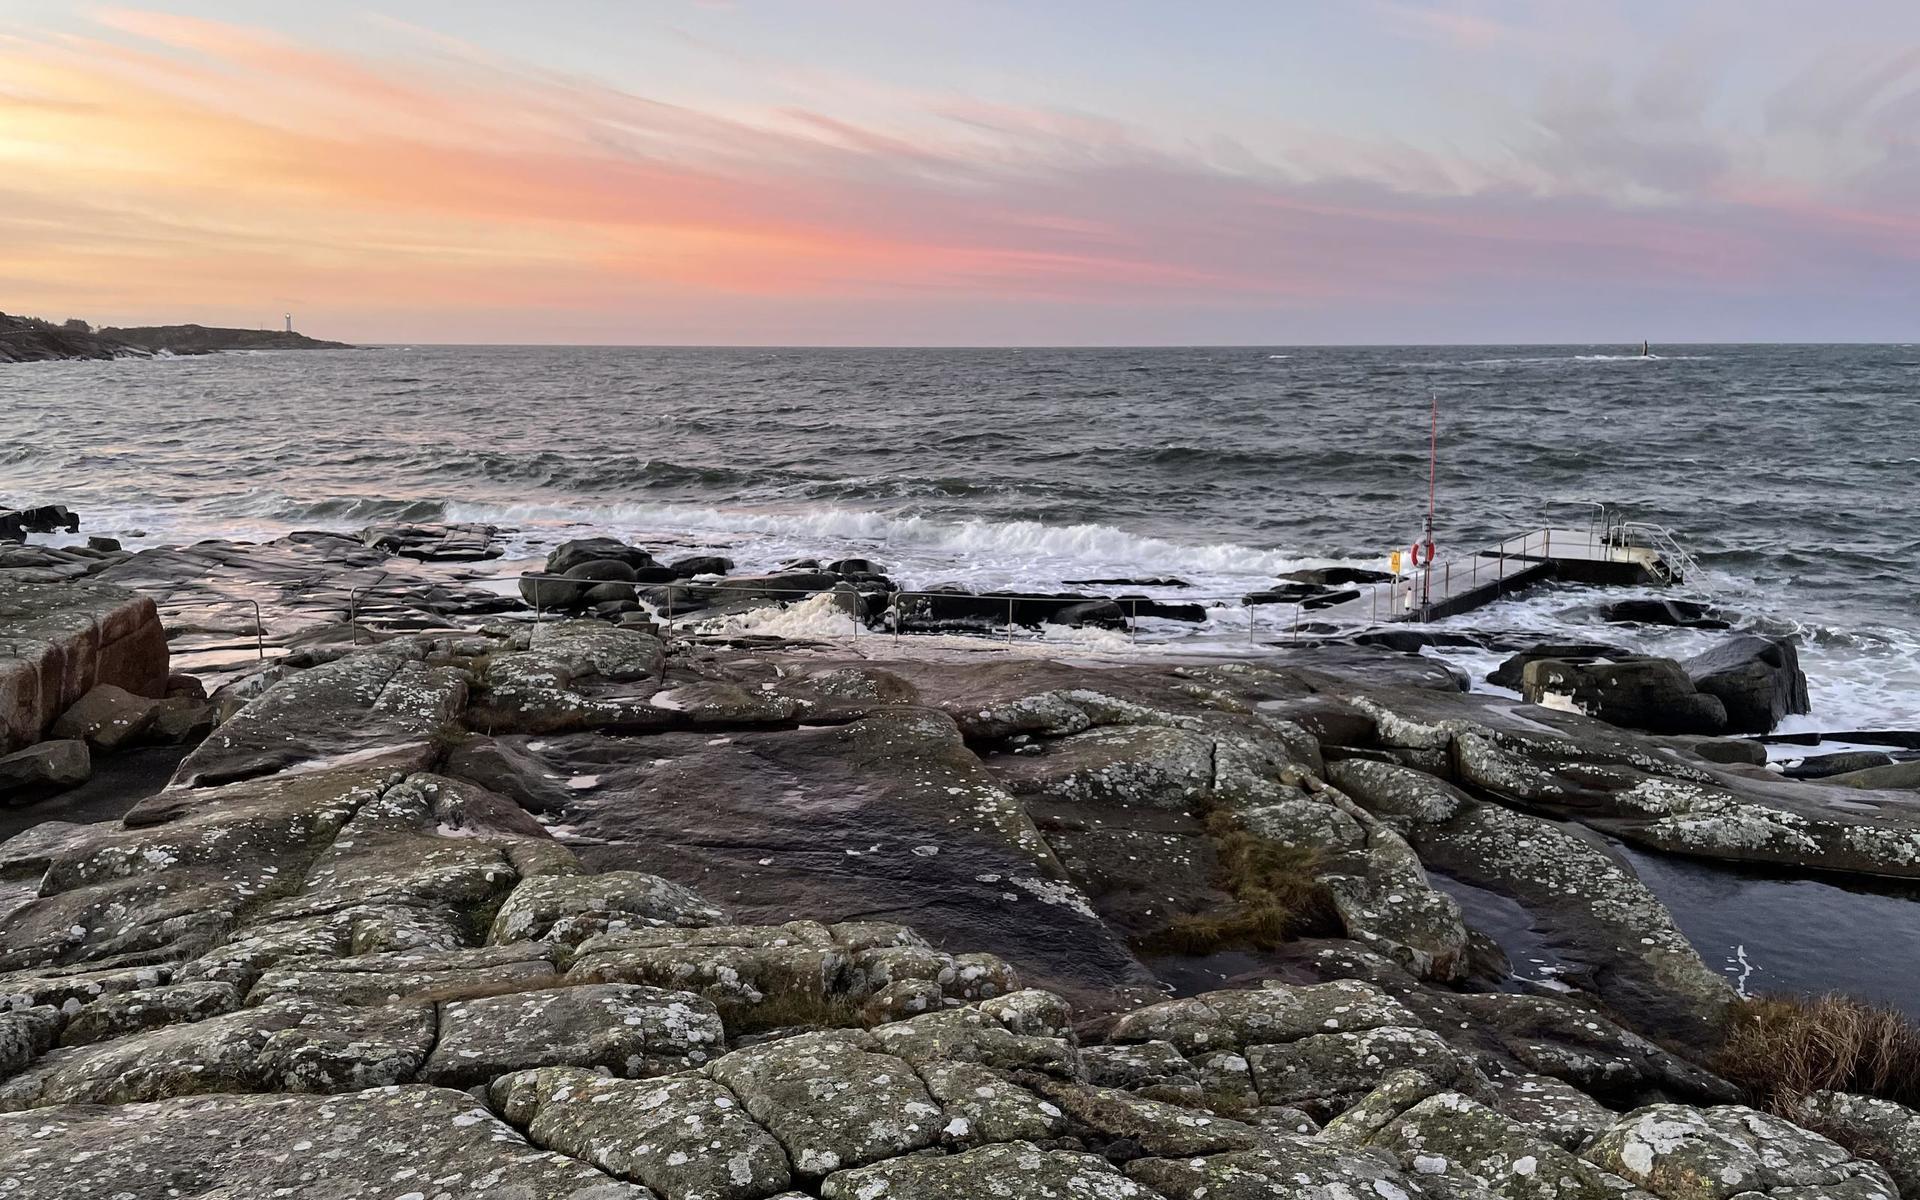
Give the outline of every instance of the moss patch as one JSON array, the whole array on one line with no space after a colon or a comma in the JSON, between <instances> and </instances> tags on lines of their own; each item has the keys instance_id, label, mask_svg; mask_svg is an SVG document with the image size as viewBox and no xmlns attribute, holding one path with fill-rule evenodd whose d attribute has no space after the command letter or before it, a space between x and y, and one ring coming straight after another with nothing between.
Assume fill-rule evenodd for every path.
<instances>
[{"instance_id":1,"label":"moss patch","mask_svg":"<svg viewBox=\"0 0 1920 1200\"><path fill-rule=\"evenodd\" d=\"M1200 956L1231 948L1273 949L1295 937L1338 933L1341 927L1330 899L1318 880L1323 864L1318 850L1279 843L1253 834L1241 827L1231 813L1220 809L1209 816L1206 827L1217 854L1216 882L1233 898L1232 906L1222 911L1179 916L1164 929L1141 939L1138 948L1145 953Z\"/></svg>"}]
</instances>

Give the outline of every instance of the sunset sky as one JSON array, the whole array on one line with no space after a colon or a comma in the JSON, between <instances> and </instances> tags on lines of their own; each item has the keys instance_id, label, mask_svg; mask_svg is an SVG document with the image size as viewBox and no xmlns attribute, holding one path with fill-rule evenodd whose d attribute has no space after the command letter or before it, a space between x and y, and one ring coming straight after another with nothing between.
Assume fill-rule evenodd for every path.
<instances>
[{"instance_id":1,"label":"sunset sky","mask_svg":"<svg viewBox=\"0 0 1920 1200\"><path fill-rule=\"evenodd\" d=\"M356 341L865 344L1920 340L1920 4L1910 0L1459 0L918 2L914 0L416 0L410 3L197 2L137 8L0 0L0 311L113 323L275 324L290 309L304 332Z\"/></svg>"}]
</instances>

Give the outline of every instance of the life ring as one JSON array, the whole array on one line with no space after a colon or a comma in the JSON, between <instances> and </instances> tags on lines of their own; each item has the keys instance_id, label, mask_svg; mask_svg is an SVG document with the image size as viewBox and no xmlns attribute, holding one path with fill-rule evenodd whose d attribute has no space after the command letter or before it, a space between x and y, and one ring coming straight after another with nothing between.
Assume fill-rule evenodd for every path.
<instances>
[{"instance_id":1,"label":"life ring","mask_svg":"<svg viewBox=\"0 0 1920 1200\"><path fill-rule=\"evenodd\" d=\"M1429 540L1425 542L1416 541L1411 548L1411 563L1416 567L1429 565L1434 561L1435 549L1434 543Z\"/></svg>"}]
</instances>

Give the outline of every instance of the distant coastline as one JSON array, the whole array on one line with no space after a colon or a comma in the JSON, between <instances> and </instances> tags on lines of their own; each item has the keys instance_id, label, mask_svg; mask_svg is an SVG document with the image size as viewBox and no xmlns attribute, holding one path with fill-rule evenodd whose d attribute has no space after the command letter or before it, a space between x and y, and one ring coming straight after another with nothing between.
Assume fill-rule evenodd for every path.
<instances>
[{"instance_id":1,"label":"distant coastline","mask_svg":"<svg viewBox=\"0 0 1920 1200\"><path fill-rule=\"evenodd\" d=\"M200 355L239 350L321 350L354 349L348 344L312 338L288 331L209 327L193 324L141 327L92 327L77 319L61 323L0 313L0 363L69 360L110 360L115 358Z\"/></svg>"}]
</instances>

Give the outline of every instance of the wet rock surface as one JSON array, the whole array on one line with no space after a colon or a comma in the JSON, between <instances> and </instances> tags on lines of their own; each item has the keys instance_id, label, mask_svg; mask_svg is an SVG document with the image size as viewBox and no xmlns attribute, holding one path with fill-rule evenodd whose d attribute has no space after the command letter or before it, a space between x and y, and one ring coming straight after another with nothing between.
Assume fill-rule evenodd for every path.
<instances>
[{"instance_id":1,"label":"wet rock surface","mask_svg":"<svg viewBox=\"0 0 1920 1200\"><path fill-rule=\"evenodd\" d=\"M1735 1090L1650 1032L1701 1046L1730 995L1629 871L1565 818L1691 853L1886 873L1920 872L1916 819L1894 795L1785 781L1565 713L1465 694L1427 660L1376 647L1321 646L1263 659L1122 666L858 655L786 645L719 651L588 620L478 633L432 630L277 664L159 789L112 821L36 825L0 848L0 1196L687 1198L1361 1198L1895 1199L1911 1177L1911 1112L1863 1098L1816 1096L1797 1123L1738 1107ZM1538 915L1588 968L1556 995L1490 990L1497 960L1428 868L1501 892ZM653 568L599 545L575 547L583 579ZM1306 898L1302 927L1275 916L1281 894ZM820 575L863 578L876 564L841 563Z\"/></svg>"}]
</instances>

